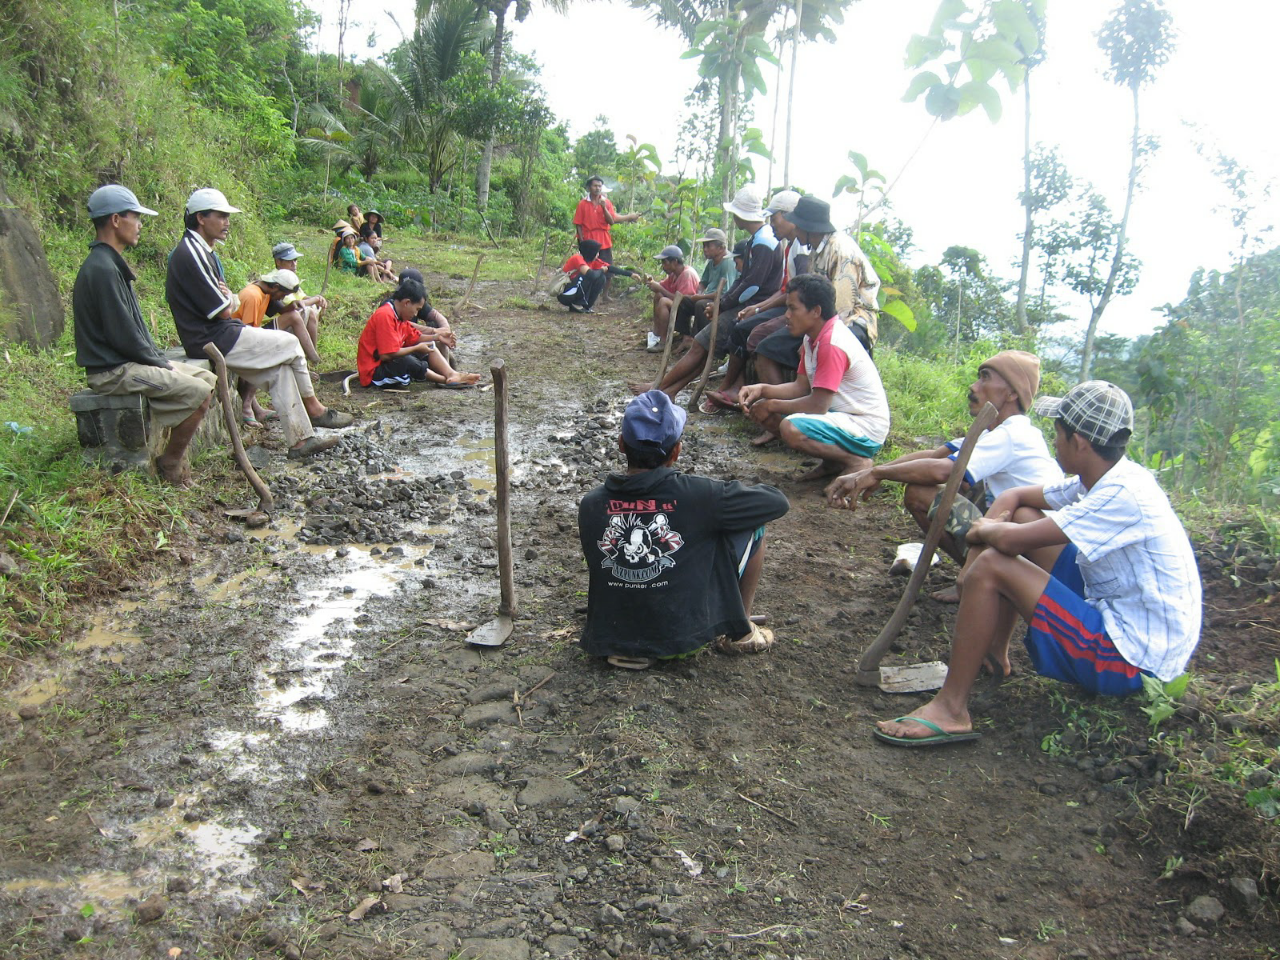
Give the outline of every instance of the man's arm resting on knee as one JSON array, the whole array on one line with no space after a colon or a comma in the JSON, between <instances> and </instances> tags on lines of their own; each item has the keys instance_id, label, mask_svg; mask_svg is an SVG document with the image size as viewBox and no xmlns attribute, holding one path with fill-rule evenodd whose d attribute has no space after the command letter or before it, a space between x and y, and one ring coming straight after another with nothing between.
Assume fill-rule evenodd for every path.
<instances>
[{"instance_id":1,"label":"man's arm resting on knee","mask_svg":"<svg viewBox=\"0 0 1280 960\"><path fill-rule=\"evenodd\" d=\"M947 483L955 462L950 459L952 452L946 445L933 449L906 454L886 463L877 465L870 470L870 479L877 481L889 481L907 484L936 485Z\"/></svg>"},{"instance_id":2,"label":"man's arm resting on knee","mask_svg":"<svg viewBox=\"0 0 1280 960\"><path fill-rule=\"evenodd\" d=\"M1067 544L1070 539L1051 518L1046 517L1027 523L1020 523L1010 520L1018 508L1027 507L1042 510L1050 509L1043 496L1043 486L1027 486L1007 491L998 497L985 517L973 522L966 537L969 544L990 546L1007 555L1019 556L1043 547Z\"/></svg>"}]
</instances>

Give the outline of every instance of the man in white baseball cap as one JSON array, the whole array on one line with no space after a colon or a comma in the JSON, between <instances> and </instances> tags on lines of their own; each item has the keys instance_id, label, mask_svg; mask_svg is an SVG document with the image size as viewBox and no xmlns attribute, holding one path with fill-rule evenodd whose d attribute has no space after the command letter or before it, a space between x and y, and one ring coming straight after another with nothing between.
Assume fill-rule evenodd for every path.
<instances>
[{"instance_id":1,"label":"man in white baseball cap","mask_svg":"<svg viewBox=\"0 0 1280 960\"><path fill-rule=\"evenodd\" d=\"M321 314L329 305L323 296L307 296L299 286L281 300L283 305L296 307L300 323L286 323L288 315L277 322L278 328L297 336L310 363L317 364L315 348L318 338L318 325ZM287 270L297 274L297 262L301 255L292 243L282 242L275 245L272 250L275 267L279 270Z\"/></svg>"},{"instance_id":2,"label":"man in white baseball cap","mask_svg":"<svg viewBox=\"0 0 1280 960\"><path fill-rule=\"evenodd\" d=\"M89 198L88 211L97 235L73 285L72 303L77 364L84 368L89 388L101 395L140 394L148 399L152 422L171 431L167 444L154 463L158 475L167 482L181 486L192 485L186 451L208 408L216 376L198 367L168 361L156 348L132 287L135 276L122 254L139 243L143 215L156 216L156 211L141 205L130 189L114 184L100 187Z\"/></svg>"},{"instance_id":3,"label":"man in white baseball cap","mask_svg":"<svg viewBox=\"0 0 1280 960\"><path fill-rule=\"evenodd\" d=\"M235 317L239 299L229 290L214 244L225 240L229 233L230 215L238 212L220 191L206 187L193 192L186 205L185 233L169 257L165 294L187 357L205 359L204 346L211 342L223 353L229 370L255 386L268 388L281 419L290 459L304 459L338 444L338 436L318 437L314 428L345 428L355 419L349 414L327 409L315 396L305 356L297 338L282 332L247 326Z\"/></svg>"}]
</instances>

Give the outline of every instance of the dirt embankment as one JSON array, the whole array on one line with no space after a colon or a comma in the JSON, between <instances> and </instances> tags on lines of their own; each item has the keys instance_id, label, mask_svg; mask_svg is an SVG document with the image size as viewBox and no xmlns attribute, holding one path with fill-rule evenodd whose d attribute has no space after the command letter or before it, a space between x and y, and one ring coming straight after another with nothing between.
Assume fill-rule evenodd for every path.
<instances>
[{"instance_id":1,"label":"dirt embankment","mask_svg":"<svg viewBox=\"0 0 1280 960\"><path fill-rule=\"evenodd\" d=\"M745 444L750 432L727 417L691 419L684 466L708 475L779 483L794 509L772 528L759 603L780 641L766 657L732 659L710 654L636 675L583 659L575 645L586 581L576 537L576 501L617 463L614 445L624 383L652 369L633 300L588 317L495 308L509 292L494 283L472 298L495 307L458 320L466 363L503 355L511 369L519 616L512 641L493 652L467 647L464 632L496 611L491 393L428 390L352 398L362 416L336 454L302 469L285 463L275 437L266 474L282 505L271 528L251 532L222 521L214 503L198 520L190 560L101 614L82 640L17 684L0 754L6 837L0 848L0 939L11 957L590 958L662 955L778 958L1255 957L1280 943L1274 900L1251 891L1240 850L1269 836L1248 826L1250 814L1187 798L1184 825L1135 792L1166 780L1175 762L1147 744L1138 704L1095 703L1023 673L977 700L983 740L944 751L894 751L870 739L871 719L903 712L917 701L854 686L856 657L891 612L903 583L885 576L893 546L913 534L887 499L852 514L824 510L815 486L794 483L798 461ZM1216 591L1204 645L1193 669L1228 687L1266 680L1275 628L1265 603L1249 608L1257 642L1241 650L1238 593L1230 604ZM905 663L944 655L953 608L922 600L894 654ZM1199 710L1186 727L1212 741L1211 719ZM1244 715L1243 728L1267 737L1269 718Z\"/></svg>"}]
</instances>

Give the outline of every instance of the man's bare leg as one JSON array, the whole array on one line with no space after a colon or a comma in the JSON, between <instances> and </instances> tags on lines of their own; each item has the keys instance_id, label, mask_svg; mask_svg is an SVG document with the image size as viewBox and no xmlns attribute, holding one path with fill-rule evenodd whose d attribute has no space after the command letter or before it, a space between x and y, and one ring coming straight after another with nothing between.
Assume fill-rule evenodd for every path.
<instances>
[{"instance_id":1,"label":"man's bare leg","mask_svg":"<svg viewBox=\"0 0 1280 960\"><path fill-rule=\"evenodd\" d=\"M707 351L695 340L692 346L668 372L661 382L656 384L647 383L643 384L636 383L630 384L631 391L638 395L646 392L651 389L659 389L666 393L673 401L679 392L700 374Z\"/></svg>"},{"instance_id":2,"label":"man's bare leg","mask_svg":"<svg viewBox=\"0 0 1280 960\"><path fill-rule=\"evenodd\" d=\"M932 700L911 712L910 716L930 721L949 734L972 731L972 721L968 711L968 698L984 661L989 659L1009 670L1009 646L1017 615L1030 620L1050 578L1046 572L1026 558L1011 557L994 550L982 552L970 570L957 615L946 681ZM910 739L930 736L933 732L922 724L886 720L877 723L878 729L891 736Z\"/></svg>"},{"instance_id":3,"label":"man's bare leg","mask_svg":"<svg viewBox=\"0 0 1280 960\"><path fill-rule=\"evenodd\" d=\"M158 474L165 482L184 487L191 486L190 471L186 458L186 452L193 437L209 408L212 396L206 398L199 408L171 430L169 439L164 449L155 461Z\"/></svg>"},{"instance_id":4,"label":"man's bare leg","mask_svg":"<svg viewBox=\"0 0 1280 960\"><path fill-rule=\"evenodd\" d=\"M655 294L653 306L653 333L661 340L666 338L670 322L670 312L673 301L669 298Z\"/></svg>"},{"instance_id":5,"label":"man's bare leg","mask_svg":"<svg viewBox=\"0 0 1280 960\"><path fill-rule=\"evenodd\" d=\"M774 361L757 353L755 357L757 382L773 385L781 384L786 381L785 372L781 366ZM767 428L750 442L753 446L762 447L778 439L778 433Z\"/></svg>"},{"instance_id":6,"label":"man's bare leg","mask_svg":"<svg viewBox=\"0 0 1280 960\"><path fill-rule=\"evenodd\" d=\"M750 616L752 610L754 599L761 577L763 568L765 551L765 539L763 534L754 553L749 559L742 575L739 580L739 586L745 612Z\"/></svg>"},{"instance_id":7,"label":"man's bare leg","mask_svg":"<svg viewBox=\"0 0 1280 960\"><path fill-rule=\"evenodd\" d=\"M301 312L295 310L286 312L279 317L277 324L278 328L291 334L298 339L309 365L317 367L320 363L320 358L313 339L306 322Z\"/></svg>"},{"instance_id":8,"label":"man's bare leg","mask_svg":"<svg viewBox=\"0 0 1280 960\"><path fill-rule=\"evenodd\" d=\"M784 442L793 449L805 455L817 457L821 460L819 465L798 478L802 483L870 468L873 464L870 459L851 453L836 445L817 441L807 436L798 428L789 422L781 419L775 430ZM770 429L770 425L765 423L766 429Z\"/></svg>"},{"instance_id":9,"label":"man's bare leg","mask_svg":"<svg viewBox=\"0 0 1280 960\"><path fill-rule=\"evenodd\" d=\"M430 371L435 373L442 378L439 382L448 383L461 383L470 384L477 383L480 379L481 375L477 373L463 373L456 370L447 362L438 349L432 349L426 355Z\"/></svg>"}]
</instances>

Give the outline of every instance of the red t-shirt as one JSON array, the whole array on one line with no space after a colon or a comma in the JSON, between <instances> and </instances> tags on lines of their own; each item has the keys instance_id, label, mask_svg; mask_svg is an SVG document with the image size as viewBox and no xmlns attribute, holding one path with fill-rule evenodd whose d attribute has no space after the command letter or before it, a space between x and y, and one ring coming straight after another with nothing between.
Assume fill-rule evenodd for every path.
<instances>
[{"instance_id":1,"label":"red t-shirt","mask_svg":"<svg viewBox=\"0 0 1280 960\"><path fill-rule=\"evenodd\" d=\"M673 276L668 274L658 283L661 288L674 296L677 293L682 293L686 296L693 296L699 293L700 285L700 277L696 270L686 264L681 271Z\"/></svg>"},{"instance_id":2,"label":"red t-shirt","mask_svg":"<svg viewBox=\"0 0 1280 960\"><path fill-rule=\"evenodd\" d=\"M392 303L387 302L376 309L367 322L358 342L357 367L361 386L371 386L374 371L384 358L406 347L416 345L420 340L420 334L414 327L397 316Z\"/></svg>"},{"instance_id":3,"label":"red t-shirt","mask_svg":"<svg viewBox=\"0 0 1280 960\"><path fill-rule=\"evenodd\" d=\"M609 264L603 260L595 259L589 263L579 254L575 254L565 262L562 268L562 272L569 274L576 273L581 267L586 266L590 269L599 269L603 270L608 269Z\"/></svg>"},{"instance_id":4,"label":"red t-shirt","mask_svg":"<svg viewBox=\"0 0 1280 960\"><path fill-rule=\"evenodd\" d=\"M584 197L577 206L573 222L582 228L580 239L597 241L603 249L610 249L612 245L610 229L610 225L601 206L593 203ZM611 201L605 198L602 203L616 219L616 213Z\"/></svg>"}]
</instances>

